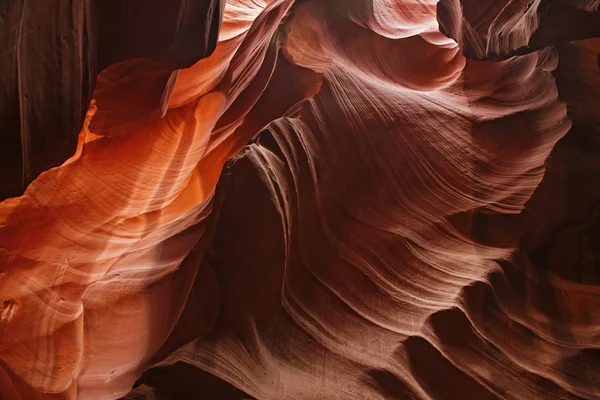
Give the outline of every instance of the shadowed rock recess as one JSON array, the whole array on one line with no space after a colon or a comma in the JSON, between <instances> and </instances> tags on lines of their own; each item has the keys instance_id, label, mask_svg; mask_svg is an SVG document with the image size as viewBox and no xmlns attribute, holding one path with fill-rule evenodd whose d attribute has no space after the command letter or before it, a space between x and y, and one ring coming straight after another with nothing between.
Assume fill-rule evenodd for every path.
<instances>
[{"instance_id":1,"label":"shadowed rock recess","mask_svg":"<svg viewBox=\"0 0 600 400\"><path fill-rule=\"evenodd\" d=\"M6 0L0 8L0 400L104 400L255 399L260 400L449 399L600 399L600 0Z\"/></svg>"}]
</instances>

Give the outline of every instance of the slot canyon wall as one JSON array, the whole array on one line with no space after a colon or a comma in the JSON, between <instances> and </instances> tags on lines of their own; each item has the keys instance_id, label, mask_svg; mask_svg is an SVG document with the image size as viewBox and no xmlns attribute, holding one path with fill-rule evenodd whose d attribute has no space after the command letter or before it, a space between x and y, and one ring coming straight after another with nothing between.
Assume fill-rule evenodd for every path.
<instances>
[{"instance_id":1,"label":"slot canyon wall","mask_svg":"<svg viewBox=\"0 0 600 400\"><path fill-rule=\"evenodd\" d=\"M0 398L5 400L334 399L599 399L600 391L600 0L65 0L43 1L10 0L0 3L0 349Z\"/></svg>"}]
</instances>

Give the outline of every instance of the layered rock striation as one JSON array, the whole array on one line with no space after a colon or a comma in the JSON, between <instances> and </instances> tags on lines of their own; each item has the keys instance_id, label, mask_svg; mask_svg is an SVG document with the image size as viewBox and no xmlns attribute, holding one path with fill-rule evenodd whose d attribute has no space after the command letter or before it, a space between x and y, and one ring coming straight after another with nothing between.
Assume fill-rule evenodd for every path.
<instances>
[{"instance_id":1,"label":"layered rock striation","mask_svg":"<svg viewBox=\"0 0 600 400\"><path fill-rule=\"evenodd\" d=\"M600 397L600 275L598 267L600 208L600 38L599 1L324 0L132 1L61 1L45 4L14 0L1 7L2 85L0 108L5 127L0 153L0 394L5 399L445 399L592 399Z\"/></svg>"}]
</instances>

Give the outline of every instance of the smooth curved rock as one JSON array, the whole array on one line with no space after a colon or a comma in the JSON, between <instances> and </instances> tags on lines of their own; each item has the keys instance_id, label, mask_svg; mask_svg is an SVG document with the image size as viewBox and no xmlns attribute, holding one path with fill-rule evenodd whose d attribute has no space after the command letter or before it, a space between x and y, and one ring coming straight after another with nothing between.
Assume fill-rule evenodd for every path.
<instances>
[{"instance_id":1,"label":"smooth curved rock","mask_svg":"<svg viewBox=\"0 0 600 400\"><path fill-rule=\"evenodd\" d=\"M51 125L68 113L82 114L66 128L50 132L65 139L82 127L75 146L61 153L52 146L27 156L40 173L29 185L3 186L19 196L0 201L0 398L10 399L274 399L594 399L600 397L600 276L598 271L600 78L598 38L568 42L597 35L598 2L509 1L357 0L346 1L240 0L143 3L111 0L84 10L98 22L95 68L101 69L84 119L88 97L65 97L65 103L36 102L40 112L19 121L34 125L43 114ZM25 70L37 74L65 66L46 54ZM49 91L33 90L38 100L61 90L80 91L78 84L58 85L45 81ZM7 168L2 178L12 184L22 181L20 173ZM49 29L71 20L60 7ZM10 96L21 96L3 74ZM12 2L8 22L22 3ZM15 115L3 112L8 127Z\"/></svg>"},{"instance_id":2,"label":"smooth curved rock","mask_svg":"<svg viewBox=\"0 0 600 400\"><path fill-rule=\"evenodd\" d=\"M596 0L486 0L482 1L468 0L440 0L437 6L437 18L440 25L440 31L457 41L466 57L481 60L500 60L538 50L551 45L600 36L600 3Z\"/></svg>"},{"instance_id":3,"label":"smooth curved rock","mask_svg":"<svg viewBox=\"0 0 600 400\"><path fill-rule=\"evenodd\" d=\"M27 185L43 171L61 164L74 154L77 144L77 137L82 127L99 72L110 65L127 60L140 58L165 63L169 74L176 69L190 66L211 53L216 45L220 24L221 7L225 4L218 0L169 1L111 0L65 0L40 2L23 0L12 0L0 5L1 22L0 27L0 54L2 89L0 93L0 113L3 119L2 143L0 147L0 199L22 195ZM127 99L127 108L134 108L140 98L123 91L119 96Z\"/></svg>"}]
</instances>

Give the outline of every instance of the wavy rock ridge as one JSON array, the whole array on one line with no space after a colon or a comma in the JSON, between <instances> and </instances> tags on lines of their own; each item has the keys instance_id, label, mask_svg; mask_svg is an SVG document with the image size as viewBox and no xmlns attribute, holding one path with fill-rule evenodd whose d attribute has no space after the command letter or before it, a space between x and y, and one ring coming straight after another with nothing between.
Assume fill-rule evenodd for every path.
<instances>
[{"instance_id":1,"label":"wavy rock ridge","mask_svg":"<svg viewBox=\"0 0 600 400\"><path fill-rule=\"evenodd\" d=\"M594 399L600 397L600 277L598 266L600 199L600 64L600 1L351 0L346 2L274 0L131 2L60 1L51 19L43 7L17 1L4 6L2 92L0 107L6 125L0 209L0 397L7 399L457 399Z\"/></svg>"}]
</instances>

